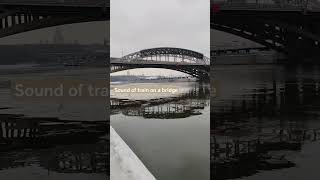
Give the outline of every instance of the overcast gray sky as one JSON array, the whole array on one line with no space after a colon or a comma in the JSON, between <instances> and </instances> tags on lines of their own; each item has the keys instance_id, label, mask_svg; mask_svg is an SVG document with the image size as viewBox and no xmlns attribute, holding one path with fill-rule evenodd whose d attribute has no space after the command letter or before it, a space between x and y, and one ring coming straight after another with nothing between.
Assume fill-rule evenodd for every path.
<instances>
[{"instance_id":1,"label":"overcast gray sky","mask_svg":"<svg viewBox=\"0 0 320 180\"><path fill-rule=\"evenodd\" d=\"M111 21L110 34L111 56L114 57L118 57L144 49L156 47L175 47L193 50L209 56L210 48L210 1L208 0L126 0L111 0Z\"/></svg>"}]
</instances>

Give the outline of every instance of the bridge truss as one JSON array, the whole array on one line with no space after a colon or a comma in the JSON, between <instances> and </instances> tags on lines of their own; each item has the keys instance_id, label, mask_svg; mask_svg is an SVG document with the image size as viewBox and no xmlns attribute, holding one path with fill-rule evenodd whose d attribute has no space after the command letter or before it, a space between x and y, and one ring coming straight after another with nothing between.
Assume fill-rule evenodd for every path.
<instances>
[{"instance_id":1,"label":"bridge truss","mask_svg":"<svg viewBox=\"0 0 320 180\"><path fill-rule=\"evenodd\" d=\"M193 51L185 49L177 48L165 47L160 48L155 48L142 50L125 56L121 58L117 59L111 60L111 73L126 70L140 68L162 68L174 70L179 71L200 79L208 79L210 70L210 59L200 53Z\"/></svg>"},{"instance_id":2,"label":"bridge truss","mask_svg":"<svg viewBox=\"0 0 320 180\"><path fill-rule=\"evenodd\" d=\"M86 22L95 21L105 21L109 20L109 3L105 0L80 0L76 1L68 0L46 0L42 1L38 0L25 0L21 1L15 0L4 0L0 2L0 38L20 33L43 28L66 24Z\"/></svg>"},{"instance_id":3,"label":"bridge truss","mask_svg":"<svg viewBox=\"0 0 320 180\"><path fill-rule=\"evenodd\" d=\"M210 63L209 58L205 57L203 54L193 51L185 49L178 48L162 47L161 48L157 48L147 49L124 56L122 59L126 61L134 61L143 59L144 60L158 61L177 62L189 63L204 64L208 64Z\"/></svg>"},{"instance_id":4,"label":"bridge truss","mask_svg":"<svg viewBox=\"0 0 320 180\"><path fill-rule=\"evenodd\" d=\"M287 54L289 58L294 60L309 59L314 59L319 53L320 43L320 26L319 22L320 18L320 9L314 1L311 8L309 3L303 9L303 4L290 5L274 3L272 4L248 4L244 3L235 5L223 2L222 4L217 3L213 5L217 8L211 13L211 29L214 29L236 35L258 43L268 48Z\"/></svg>"}]
</instances>

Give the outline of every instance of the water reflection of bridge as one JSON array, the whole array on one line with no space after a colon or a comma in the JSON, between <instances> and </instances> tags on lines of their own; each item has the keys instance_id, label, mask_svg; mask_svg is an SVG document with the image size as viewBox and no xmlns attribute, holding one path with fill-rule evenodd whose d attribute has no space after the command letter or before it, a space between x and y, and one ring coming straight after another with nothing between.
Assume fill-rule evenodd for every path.
<instances>
[{"instance_id":1,"label":"water reflection of bridge","mask_svg":"<svg viewBox=\"0 0 320 180\"><path fill-rule=\"evenodd\" d=\"M29 142L26 140L44 140L48 143L60 142L61 143L68 141L77 136L90 137L92 138L100 136L107 132L106 122L104 121L93 122L87 121L63 121L56 118L29 118L19 115L0 115L2 119L0 122L0 142L7 143L13 141L23 140L25 142Z\"/></svg>"},{"instance_id":2,"label":"water reflection of bridge","mask_svg":"<svg viewBox=\"0 0 320 180\"><path fill-rule=\"evenodd\" d=\"M81 150L77 150L74 148L70 149L66 148L57 150L50 159L43 157L39 158L45 158L40 164L43 167L51 171L62 173L104 173L109 174L109 162L108 143L107 141L103 143L99 144L93 149L88 149L86 146L88 145L78 146Z\"/></svg>"},{"instance_id":3,"label":"water reflection of bridge","mask_svg":"<svg viewBox=\"0 0 320 180\"><path fill-rule=\"evenodd\" d=\"M230 138L233 139L228 141L222 140L226 137L219 137L211 136L211 169L213 179L232 179L257 173L258 170L267 170L287 168L295 166L295 163L287 159L285 151L301 151L303 143L319 141L320 139L320 129L282 129L280 130L273 130L268 137L261 137L250 140L243 140L235 138ZM280 155L275 154L276 151L281 152Z\"/></svg>"},{"instance_id":4,"label":"water reflection of bridge","mask_svg":"<svg viewBox=\"0 0 320 180\"><path fill-rule=\"evenodd\" d=\"M312 143L320 140L320 128L318 124L320 107L319 101L320 95L320 79L317 67L302 67L296 68L289 67L285 69L285 75L282 71L279 78L275 71L267 75L263 69L263 79L254 79L254 84L245 81L239 91L233 92L232 96L228 95L221 99L217 98L213 98L211 104L211 142L212 176L216 179L232 179L251 175L256 173L260 170L268 170L295 166L295 162L289 160L288 151L298 152L303 148L306 143ZM271 77L266 81L266 76ZM243 72L240 71L235 74Z\"/></svg>"},{"instance_id":5,"label":"water reflection of bridge","mask_svg":"<svg viewBox=\"0 0 320 180\"><path fill-rule=\"evenodd\" d=\"M209 102L207 100L189 99L187 104L183 103L176 102L168 103L163 105L149 106L145 106L141 108L137 108L125 109L121 111L123 115L130 116L140 116L146 118L170 119L177 118L183 118L195 115L198 115L202 113L196 110L202 110L207 106L209 106Z\"/></svg>"},{"instance_id":6,"label":"water reflection of bridge","mask_svg":"<svg viewBox=\"0 0 320 180\"><path fill-rule=\"evenodd\" d=\"M107 121L97 121L93 122L87 121L75 121L61 120L54 118L30 118L20 115L0 115L0 153L0 169L14 168L24 166L28 166L32 164L37 164L51 171L67 173L74 173L78 172L85 173L108 173L109 169L108 141L107 136L109 128Z\"/></svg>"},{"instance_id":7,"label":"water reflection of bridge","mask_svg":"<svg viewBox=\"0 0 320 180\"><path fill-rule=\"evenodd\" d=\"M50 149L42 149L30 151L26 150L23 150L11 152L6 152L3 154L0 153L0 170L7 169L11 169L20 167L24 167L34 165L38 165L43 168L50 172L54 171L60 173L104 173L108 174L109 168L109 156L107 147L108 142L104 142L96 145L75 145Z\"/></svg>"},{"instance_id":8,"label":"water reflection of bridge","mask_svg":"<svg viewBox=\"0 0 320 180\"><path fill-rule=\"evenodd\" d=\"M212 123L212 128L216 128L228 121L239 121L242 119L246 119L256 117L273 117L271 116L283 117L287 114L294 114L307 117L317 115L313 113L320 109L319 103L320 93L319 84L318 80L306 79L301 78L296 81L292 81L292 80L279 83L275 81L272 82L271 86L265 85L261 85L260 87L253 89L248 89L242 94L237 95L233 100L226 100L222 103L215 103L215 106L211 106L211 116L214 120Z\"/></svg>"},{"instance_id":9,"label":"water reflection of bridge","mask_svg":"<svg viewBox=\"0 0 320 180\"><path fill-rule=\"evenodd\" d=\"M300 150L303 143L316 141L320 141L320 129L313 129L309 130L303 129L283 129L279 130L275 129L269 133L269 136L265 137L261 137L256 139L250 140L242 140L233 138L233 140L228 142L219 140L220 139L213 136L211 137L212 145L211 143L212 154L212 158L215 160L219 158L227 159L232 158L236 158L243 154L256 153L264 153L269 151L280 150Z\"/></svg>"},{"instance_id":10,"label":"water reflection of bridge","mask_svg":"<svg viewBox=\"0 0 320 180\"><path fill-rule=\"evenodd\" d=\"M256 133L260 133L261 129L263 128L263 124L260 123L256 124L257 121L261 122L265 118L274 118L281 123L275 123L282 128L289 125L293 128L305 127L306 121L314 119L320 115L316 113L320 110L319 100L320 96L319 80L304 78L299 78L295 80L293 79L282 82L278 82L274 81L270 84L259 85L257 88L253 88L243 89L242 94L236 94L233 99L226 100L212 103L211 110L211 129L214 134L218 134L222 132L226 135L231 135L232 133L241 129L246 129L248 124L250 124L251 128L255 128ZM288 115L290 115L291 119L288 119ZM253 119L256 121L251 121L248 119ZM289 124L285 122L292 122ZM242 127L241 124L245 124Z\"/></svg>"},{"instance_id":11,"label":"water reflection of bridge","mask_svg":"<svg viewBox=\"0 0 320 180\"><path fill-rule=\"evenodd\" d=\"M121 113L127 116L140 116L146 118L157 118L161 119L182 118L201 114L200 110L204 109L205 107L209 106L209 86L200 84L195 86L187 92L173 97L167 97L154 99L144 100L139 100L121 99L111 98L111 106L112 114Z\"/></svg>"}]
</instances>

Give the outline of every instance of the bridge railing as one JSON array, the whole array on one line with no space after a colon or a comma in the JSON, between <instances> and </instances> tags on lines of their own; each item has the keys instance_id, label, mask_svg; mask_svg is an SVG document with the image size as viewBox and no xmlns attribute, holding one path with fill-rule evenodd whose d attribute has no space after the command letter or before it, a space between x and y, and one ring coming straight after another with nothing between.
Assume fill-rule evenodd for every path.
<instances>
[{"instance_id":1,"label":"bridge railing","mask_svg":"<svg viewBox=\"0 0 320 180\"><path fill-rule=\"evenodd\" d=\"M246 9L278 9L283 10L300 9L304 9L309 8L311 4L313 4L308 1L304 1L294 0L289 1L267 0L250 0L243 2L235 0L214 0L213 3L219 5L220 8L227 8Z\"/></svg>"},{"instance_id":2,"label":"bridge railing","mask_svg":"<svg viewBox=\"0 0 320 180\"><path fill-rule=\"evenodd\" d=\"M198 62L180 61L164 61L150 60L140 59L130 60L130 61L126 59L120 59L118 60L113 60L112 59L111 64L155 64L172 65L207 65L210 63L202 62Z\"/></svg>"},{"instance_id":3,"label":"bridge railing","mask_svg":"<svg viewBox=\"0 0 320 180\"><path fill-rule=\"evenodd\" d=\"M159 56L153 56L153 58L149 57L145 58L139 58L141 57L135 58L128 58L124 57L120 58L111 58L110 61L111 64L156 64L175 65L203 65L205 66L210 65L210 59L206 57L205 57L202 59L190 59L183 57L175 57L177 58L171 57L164 57L160 59Z\"/></svg>"},{"instance_id":4,"label":"bridge railing","mask_svg":"<svg viewBox=\"0 0 320 180\"><path fill-rule=\"evenodd\" d=\"M102 7L110 4L108 0L1 0L0 2L0 6L1 4L10 5L35 5L56 6L76 6L95 7Z\"/></svg>"},{"instance_id":5,"label":"bridge railing","mask_svg":"<svg viewBox=\"0 0 320 180\"><path fill-rule=\"evenodd\" d=\"M215 56L226 55L231 55L248 54L254 54L259 52L263 52L270 51L270 48L266 47L254 47L252 48L231 48L213 49L210 53L211 57Z\"/></svg>"}]
</instances>

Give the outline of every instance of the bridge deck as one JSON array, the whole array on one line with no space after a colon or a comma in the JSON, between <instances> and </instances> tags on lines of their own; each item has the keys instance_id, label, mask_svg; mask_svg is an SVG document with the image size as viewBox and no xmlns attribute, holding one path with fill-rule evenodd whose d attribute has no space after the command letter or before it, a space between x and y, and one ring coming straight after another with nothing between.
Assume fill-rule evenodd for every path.
<instances>
[{"instance_id":1,"label":"bridge deck","mask_svg":"<svg viewBox=\"0 0 320 180\"><path fill-rule=\"evenodd\" d=\"M320 10L320 5L310 4L308 6L302 5L281 4L269 4L249 3L232 3L218 2L213 4L216 5L220 11L228 10L229 11L244 11L242 10L249 11L259 11L286 12L300 12L306 10L314 12L319 12Z\"/></svg>"},{"instance_id":2,"label":"bridge deck","mask_svg":"<svg viewBox=\"0 0 320 180\"><path fill-rule=\"evenodd\" d=\"M1 0L0 3L0 5L14 5L33 6L63 6L82 7L102 7L107 6L110 4L109 1L105 0Z\"/></svg>"},{"instance_id":3,"label":"bridge deck","mask_svg":"<svg viewBox=\"0 0 320 180\"><path fill-rule=\"evenodd\" d=\"M119 59L111 59L110 63L114 65L142 65L140 64L147 65L176 65L185 66L183 65L190 66L209 66L209 64L200 63L196 63L180 62L161 61L149 60L142 60L130 61L126 61Z\"/></svg>"}]
</instances>

